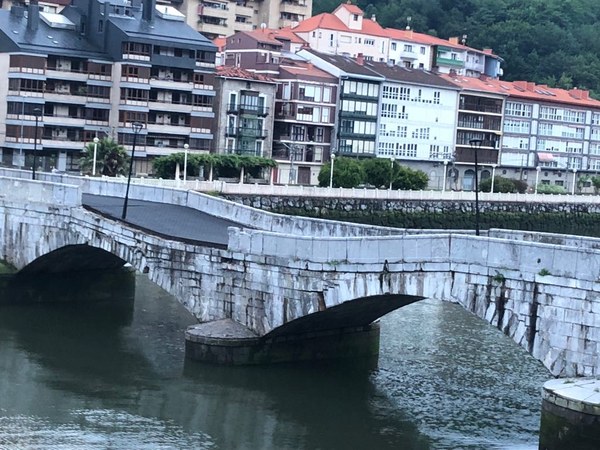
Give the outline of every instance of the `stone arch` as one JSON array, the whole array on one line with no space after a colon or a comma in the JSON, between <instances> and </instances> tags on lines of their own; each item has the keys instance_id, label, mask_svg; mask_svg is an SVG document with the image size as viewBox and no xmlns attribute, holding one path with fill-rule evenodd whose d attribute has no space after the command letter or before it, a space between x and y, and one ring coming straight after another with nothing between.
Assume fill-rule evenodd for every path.
<instances>
[{"instance_id":1,"label":"stone arch","mask_svg":"<svg viewBox=\"0 0 600 450\"><path fill-rule=\"evenodd\" d=\"M127 263L123 259L105 250L85 244L75 244L61 247L39 257L21 269L18 273L21 276L39 273L52 273L75 272L94 270L104 270L115 269L123 266Z\"/></svg>"},{"instance_id":2,"label":"stone arch","mask_svg":"<svg viewBox=\"0 0 600 450\"><path fill-rule=\"evenodd\" d=\"M364 297L342 303L338 305L296 319L274 329L265 335L265 339L289 335L334 330L367 326L379 318L396 309L424 299L426 297L409 295L377 295L368 297Z\"/></svg>"}]
</instances>

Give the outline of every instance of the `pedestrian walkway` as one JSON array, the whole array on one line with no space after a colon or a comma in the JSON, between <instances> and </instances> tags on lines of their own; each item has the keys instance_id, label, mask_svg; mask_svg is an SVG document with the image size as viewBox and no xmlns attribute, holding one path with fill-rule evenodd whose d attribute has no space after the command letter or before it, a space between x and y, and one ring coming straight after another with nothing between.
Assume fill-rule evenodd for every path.
<instances>
[{"instance_id":1,"label":"pedestrian walkway","mask_svg":"<svg viewBox=\"0 0 600 450\"><path fill-rule=\"evenodd\" d=\"M227 228L230 226L250 228L247 224L242 224L213 216L194 209L182 206L162 203L129 199L128 204L126 222L134 227L165 238L203 245L221 247L227 247L228 233ZM106 217L121 220L123 204L123 198L111 197L88 194L83 194L82 198L83 206Z\"/></svg>"}]
</instances>

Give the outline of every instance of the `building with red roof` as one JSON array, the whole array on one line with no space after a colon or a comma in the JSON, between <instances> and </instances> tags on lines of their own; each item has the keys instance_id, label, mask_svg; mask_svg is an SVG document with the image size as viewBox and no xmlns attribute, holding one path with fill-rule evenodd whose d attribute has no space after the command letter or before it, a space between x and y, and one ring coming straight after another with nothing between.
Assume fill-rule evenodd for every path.
<instances>
[{"instance_id":1,"label":"building with red roof","mask_svg":"<svg viewBox=\"0 0 600 450\"><path fill-rule=\"evenodd\" d=\"M502 60L489 49L479 50L465 46L466 36L463 37L463 42L459 43L456 37L445 40L437 37L415 32L408 25L406 30L384 28L377 22L376 17L366 18L363 11L357 6L349 3L343 3L330 14L325 13L309 18L292 28L292 31L306 41L310 47L321 53L355 57L362 54L367 61L388 62L410 68L418 68L445 73L452 71L462 75L477 77L482 74L498 78L502 72L500 67Z\"/></svg>"},{"instance_id":2,"label":"building with red roof","mask_svg":"<svg viewBox=\"0 0 600 450\"><path fill-rule=\"evenodd\" d=\"M462 88L464 94L472 96L503 97L501 139L497 147L498 155L496 163L503 176L516 177L533 185L540 183L561 185L569 191L574 191L577 172L600 170L600 101L590 98L588 91L579 89L564 90L524 81L511 82L484 77L480 79L453 75L443 76ZM461 147L466 154L470 132L474 139L485 138L486 133L491 133L490 122L496 128L497 119L482 121L477 118L485 114L465 111L464 106L459 106L459 126L463 126L462 142L457 141L457 156ZM501 115L495 111L487 116Z\"/></svg>"}]
</instances>

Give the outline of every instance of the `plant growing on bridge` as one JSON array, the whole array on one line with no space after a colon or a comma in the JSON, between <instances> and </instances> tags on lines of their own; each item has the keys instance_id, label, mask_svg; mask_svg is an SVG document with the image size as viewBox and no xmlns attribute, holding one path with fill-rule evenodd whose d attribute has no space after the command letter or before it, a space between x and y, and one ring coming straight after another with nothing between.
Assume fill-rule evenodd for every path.
<instances>
[{"instance_id":1,"label":"plant growing on bridge","mask_svg":"<svg viewBox=\"0 0 600 450\"><path fill-rule=\"evenodd\" d=\"M550 273L546 268L544 268L540 270L538 274L541 276L546 276L551 275L551 271Z\"/></svg>"},{"instance_id":2,"label":"plant growing on bridge","mask_svg":"<svg viewBox=\"0 0 600 450\"><path fill-rule=\"evenodd\" d=\"M130 158L125 149L111 138L106 137L98 141L96 152L96 173L107 176L114 177L118 175L126 175L129 165ZM79 162L81 172L85 174L91 174L93 165L95 145L94 143L88 143Z\"/></svg>"}]
</instances>

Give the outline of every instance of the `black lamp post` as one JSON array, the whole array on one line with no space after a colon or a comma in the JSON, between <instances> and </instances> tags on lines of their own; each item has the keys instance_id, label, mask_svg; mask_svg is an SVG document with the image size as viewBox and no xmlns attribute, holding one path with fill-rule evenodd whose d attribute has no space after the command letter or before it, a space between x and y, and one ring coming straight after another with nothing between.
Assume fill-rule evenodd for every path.
<instances>
[{"instance_id":1,"label":"black lamp post","mask_svg":"<svg viewBox=\"0 0 600 450\"><path fill-rule=\"evenodd\" d=\"M133 168L135 151L137 136L143 127L143 124L139 122L133 122L131 125L134 133L132 149L131 157L126 190L122 212L122 217L121 215L122 221L126 219L127 212L128 200L129 191Z\"/></svg>"},{"instance_id":2,"label":"black lamp post","mask_svg":"<svg viewBox=\"0 0 600 450\"><path fill-rule=\"evenodd\" d=\"M39 121L39 117L42 111L41 108L38 107L33 109L35 117L35 131L34 144L33 155L32 176L32 180L36 179L37 152L38 129Z\"/></svg>"},{"instance_id":3,"label":"black lamp post","mask_svg":"<svg viewBox=\"0 0 600 450\"><path fill-rule=\"evenodd\" d=\"M480 139L474 139L469 141L469 143L474 152L475 172L475 179L474 177L475 185L475 195L476 231L476 235L479 236L480 234L480 223L479 210L478 187L478 152L481 147L483 141Z\"/></svg>"}]
</instances>

